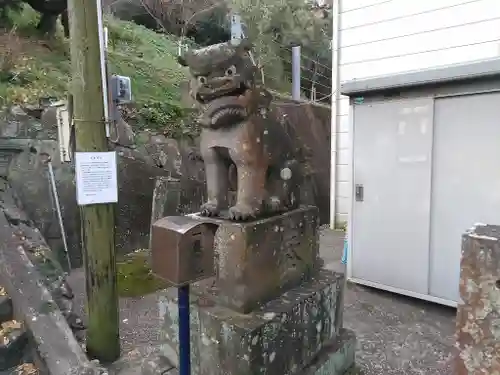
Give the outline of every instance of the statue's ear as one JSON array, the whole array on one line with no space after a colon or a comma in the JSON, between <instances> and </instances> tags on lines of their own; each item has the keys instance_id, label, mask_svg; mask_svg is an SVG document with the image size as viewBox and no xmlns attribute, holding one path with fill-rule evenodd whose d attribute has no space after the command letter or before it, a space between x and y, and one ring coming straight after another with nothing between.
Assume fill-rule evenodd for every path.
<instances>
[{"instance_id":1,"label":"statue's ear","mask_svg":"<svg viewBox=\"0 0 500 375\"><path fill-rule=\"evenodd\" d=\"M187 62L186 57L183 55L181 55L177 57L177 60L180 65L186 67L188 65Z\"/></svg>"},{"instance_id":2,"label":"statue's ear","mask_svg":"<svg viewBox=\"0 0 500 375\"><path fill-rule=\"evenodd\" d=\"M191 65L190 64L193 60L194 53L190 50L187 50L179 56L178 57L177 59L180 65L187 67Z\"/></svg>"}]
</instances>

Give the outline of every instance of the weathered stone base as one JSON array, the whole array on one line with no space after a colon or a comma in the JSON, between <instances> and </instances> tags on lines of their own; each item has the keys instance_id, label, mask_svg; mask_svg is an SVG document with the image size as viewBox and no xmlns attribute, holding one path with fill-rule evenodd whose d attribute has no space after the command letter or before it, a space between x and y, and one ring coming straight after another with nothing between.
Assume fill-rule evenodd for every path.
<instances>
[{"instance_id":1,"label":"weathered stone base","mask_svg":"<svg viewBox=\"0 0 500 375\"><path fill-rule=\"evenodd\" d=\"M260 375L300 374L304 367L313 362L317 355L339 336L341 325L341 294L344 276L323 270L310 281L284 294L279 298L267 303L263 308L248 314L243 314L219 305L201 297L192 296L191 317L191 327L192 375ZM163 353L176 367L178 363L178 313L176 289L169 289L160 302L160 312L164 317L164 324L162 334L165 341Z\"/></svg>"},{"instance_id":2,"label":"weathered stone base","mask_svg":"<svg viewBox=\"0 0 500 375\"><path fill-rule=\"evenodd\" d=\"M302 375L343 375L354 366L356 346L356 339L355 335L352 331L345 329L341 329L340 334L333 340L324 346L311 364L300 373Z\"/></svg>"},{"instance_id":3,"label":"weathered stone base","mask_svg":"<svg viewBox=\"0 0 500 375\"><path fill-rule=\"evenodd\" d=\"M355 374L350 372L354 367L356 344L355 334L351 330L341 329L339 335L324 346L323 348L313 360L311 364L302 369L299 373L301 375L340 375ZM142 361L141 372L142 375L178 375L178 368L173 367L167 358L155 353L147 357ZM127 372L119 372L120 375L127 375ZM136 372L130 372L130 374L136 374Z\"/></svg>"},{"instance_id":4,"label":"weathered stone base","mask_svg":"<svg viewBox=\"0 0 500 375\"><path fill-rule=\"evenodd\" d=\"M320 269L318 221L318 209L313 206L301 206L300 208L277 215L246 222L236 222L219 218L203 217L195 214L189 215L195 219L218 226L214 241L216 279L207 287L206 283L200 283L199 288L202 294L216 303L245 314L249 313L259 308L265 303L279 297L284 292L310 279Z\"/></svg>"}]
</instances>

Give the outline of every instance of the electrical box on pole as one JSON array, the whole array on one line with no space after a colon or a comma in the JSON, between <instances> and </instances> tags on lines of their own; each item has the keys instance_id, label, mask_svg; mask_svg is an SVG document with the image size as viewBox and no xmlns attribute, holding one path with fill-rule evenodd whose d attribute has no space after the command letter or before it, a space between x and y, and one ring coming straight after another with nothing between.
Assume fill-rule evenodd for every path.
<instances>
[{"instance_id":1,"label":"electrical box on pole","mask_svg":"<svg viewBox=\"0 0 500 375\"><path fill-rule=\"evenodd\" d=\"M117 75L113 75L111 78L111 85L112 101L117 104L121 104L130 103L132 100L132 94L131 81L130 77L123 76Z\"/></svg>"}]
</instances>

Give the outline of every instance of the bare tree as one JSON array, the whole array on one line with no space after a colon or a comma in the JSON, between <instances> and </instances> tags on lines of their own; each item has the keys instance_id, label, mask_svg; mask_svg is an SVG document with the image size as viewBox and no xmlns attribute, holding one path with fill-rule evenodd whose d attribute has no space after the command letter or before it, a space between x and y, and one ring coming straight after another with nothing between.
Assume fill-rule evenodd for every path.
<instances>
[{"instance_id":1,"label":"bare tree","mask_svg":"<svg viewBox=\"0 0 500 375\"><path fill-rule=\"evenodd\" d=\"M133 20L137 22L145 24L149 27L156 22L157 27L163 29L165 32L177 35L181 35L187 32L190 27L195 27L197 21L212 11L226 6L224 0L114 0L106 0L105 3L111 12L122 18Z\"/></svg>"}]
</instances>

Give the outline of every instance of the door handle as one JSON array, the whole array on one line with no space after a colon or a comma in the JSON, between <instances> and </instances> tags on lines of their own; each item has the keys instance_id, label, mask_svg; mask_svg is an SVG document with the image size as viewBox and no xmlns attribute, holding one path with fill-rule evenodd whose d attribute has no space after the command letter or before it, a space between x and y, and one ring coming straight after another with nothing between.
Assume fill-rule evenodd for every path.
<instances>
[{"instance_id":1,"label":"door handle","mask_svg":"<svg viewBox=\"0 0 500 375\"><path fill-rule=\"evenodd\" d=\"M362 202L364 199L364 188L362 184L356 184L355 187L355 200L359 202Z\"/></svg>"}]
</instances>

